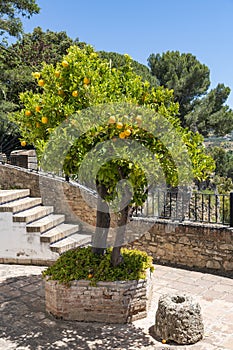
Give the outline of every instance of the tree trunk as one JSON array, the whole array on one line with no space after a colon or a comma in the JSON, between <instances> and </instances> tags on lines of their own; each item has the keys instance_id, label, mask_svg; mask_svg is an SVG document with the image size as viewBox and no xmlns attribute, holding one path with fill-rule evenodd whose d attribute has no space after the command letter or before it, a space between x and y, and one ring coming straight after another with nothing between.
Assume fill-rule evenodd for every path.
<instances>
[{"instance_id":1,"label":"tree trunk","mask_svg":"<svg viewBox=\"0 0 233 350\"><path fill-rule=\"evenodd\" d=\"M117 235L115 243L116 243L116 246L114 246L111 257L111 262L114 267L118 265L122 262L122 257L120 253L121 247L124 241L126 226L128 220L129 210L129 206L124 207L119 213L119 216L117 224L118 224ZM119 242L121 242L121 243L119 246Z\"/></svg>"},{"instance_id":2,"label":"tree trunk","mask_svg":"<svg viewBox=\"0 0 233 350\"><path fill-rule=\"evenodd\" d=\"M105 251L107 242L107 238L110 225L110 220L109 207L105 199L107 195L107 191L106 187L100 184L98 185L97 186L98 196L97 205L97 209L96 228L94 236L92 240L92 252L96 254L103 255Z\"/></svg>"}]
</instances>

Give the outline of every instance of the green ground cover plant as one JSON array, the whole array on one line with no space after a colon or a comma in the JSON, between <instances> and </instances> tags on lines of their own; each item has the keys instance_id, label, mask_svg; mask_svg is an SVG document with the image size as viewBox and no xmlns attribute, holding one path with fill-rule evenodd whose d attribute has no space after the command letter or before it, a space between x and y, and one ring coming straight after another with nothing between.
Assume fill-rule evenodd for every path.
<instances>
[{"instance_id":1,"label":"green ground cover plant","mask_svg":"<svg viewBox=\"0 0 233 350\"><path fill-rule=\"evenodd\" d=\"M82 247L74 250L70 250L61 255L55 263L43 272L43 277L52 280L57 280L61 283L69 284L75 280L89 280L91 285L95 285L99 281L114 281L133 280L146 279L146 270L149 269L152 273L154 269L151 257L146 253L138 250L134 250L123 248L121 249L122 261L118 266L113 267L111 263L111 248L107 249L105 254L103 256L93 253L91 247Z\"/></svg>"}]
</instances>

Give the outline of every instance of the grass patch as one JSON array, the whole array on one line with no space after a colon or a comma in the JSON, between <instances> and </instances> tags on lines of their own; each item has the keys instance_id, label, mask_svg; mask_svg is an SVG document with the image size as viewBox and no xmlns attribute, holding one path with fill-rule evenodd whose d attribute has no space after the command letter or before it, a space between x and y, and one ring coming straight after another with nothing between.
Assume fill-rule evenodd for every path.
<instances>
[{"instance_id":1,"label":"grass patch","mask_svg":"<svg viewBox=\"0 0 233 350\"><path fill-rule=\"evenodd\" d=\"M92 247L86 247L73 250L69 250L59 257L57 261L43 272L43 277L49 276L48 279L57 280L62 283L68 284L72 281L77 280L89 280L93 286L99 281L112 281L133 280L146 279L146 270L149 268L152 272L154 269L152 262L152 257L148 256L147 253L136 250L131 250L123 248L122 247L121 252L123 259L122 263L115 267L111 266L111 253L112 249L107 249L104 256L100 256L92 253Z\"/></svg>"}]
</instances>

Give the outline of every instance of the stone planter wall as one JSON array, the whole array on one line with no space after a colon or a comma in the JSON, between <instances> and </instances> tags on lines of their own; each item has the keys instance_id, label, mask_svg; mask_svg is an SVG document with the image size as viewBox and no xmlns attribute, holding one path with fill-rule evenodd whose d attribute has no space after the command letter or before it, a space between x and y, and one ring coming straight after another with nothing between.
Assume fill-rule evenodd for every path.
<instances>
[{"instance_id":1,"label":"stone planter wall","mask_svg":"<svg viewBox=\"0 0 233 350\"><path fill-rule=\"evenodd\" d=\"M90 286L90 282L85 280L77 281L73 281L70 287L53 280L45 280L45 290L46 310L57 318L67 320L71 320L87 322L114 323L128 323L147 316L147 306L152 286L150 278L146 280L132 281L98 282L96 286Z\"/></svg>"}]
</instances>

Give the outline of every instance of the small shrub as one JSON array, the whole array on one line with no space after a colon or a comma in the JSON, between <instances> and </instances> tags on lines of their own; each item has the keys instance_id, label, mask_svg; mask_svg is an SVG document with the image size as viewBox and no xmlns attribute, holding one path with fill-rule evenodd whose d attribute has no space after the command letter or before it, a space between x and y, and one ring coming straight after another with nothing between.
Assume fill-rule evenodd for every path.
<instances>
[{"instance_id":1,"label":"small shrub","mask_svg":"<svg viewBox=\"0 0 233 350\"><path fill-rule=\"evenodd\" d=\"M59 257L57 261L43 272L43 277L48 276L49 279L56 280L62 283L68 284L74 280L89 280L93 286L99 281L112 281L133 280L146 279L146 271L148 268L153 272L152 258L145 253L138 250L131 250L123 248L120 250L123 258L122 263L115 267L111 266L111 249L107 249L105 255L101 256L93 253L91 247L85 247L73 250L69 250Z\"/></svg>"}]
</instances>

